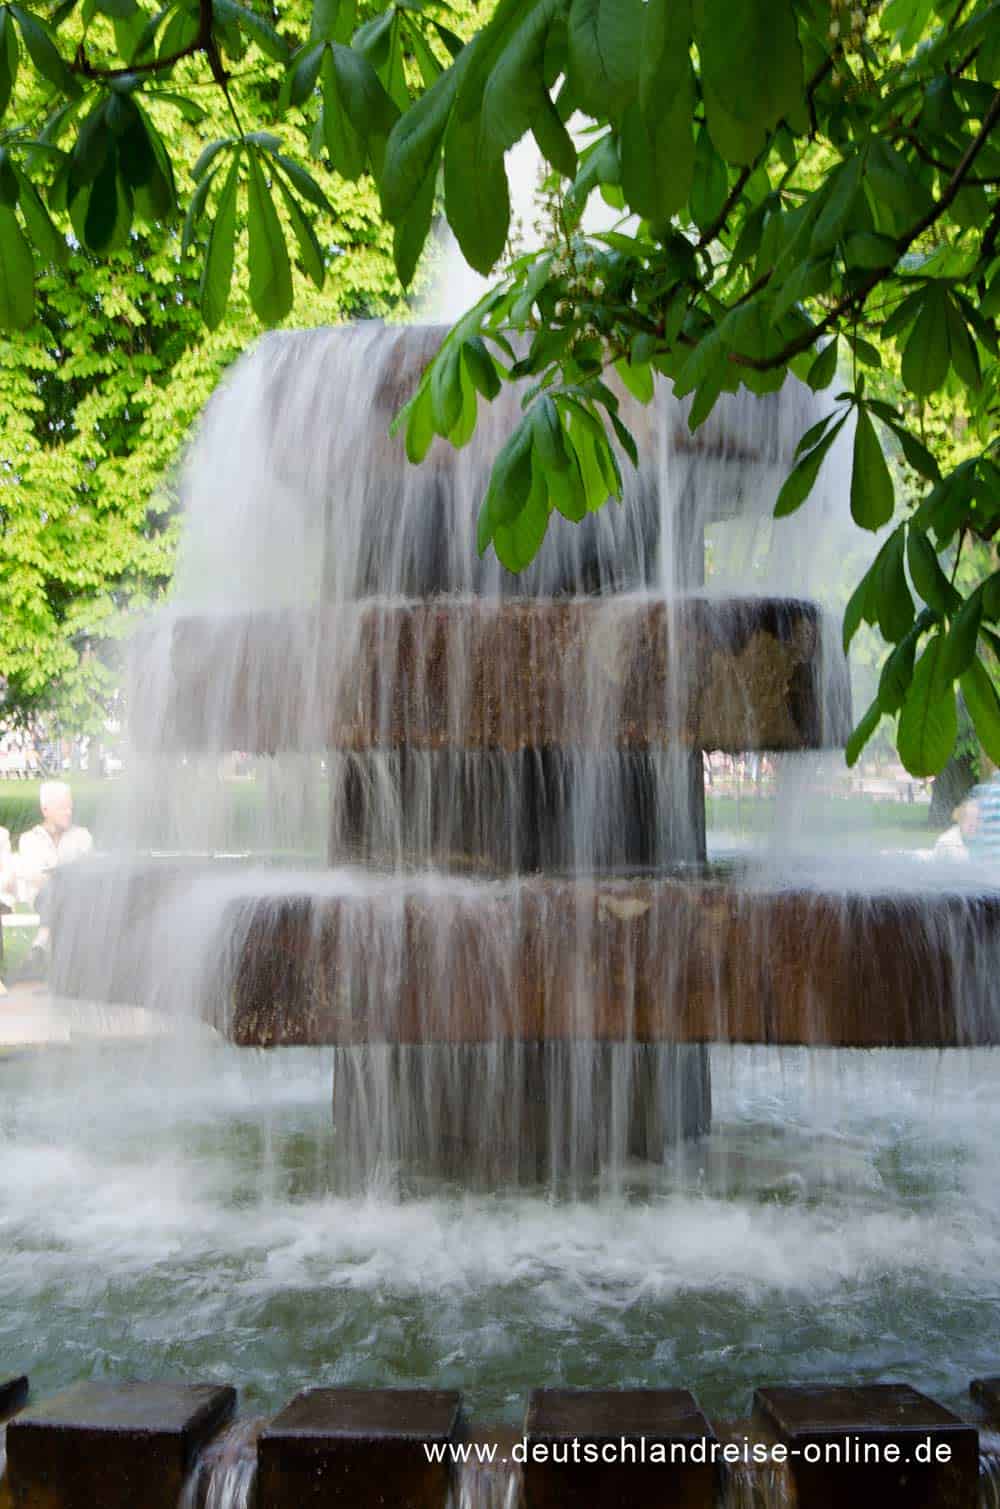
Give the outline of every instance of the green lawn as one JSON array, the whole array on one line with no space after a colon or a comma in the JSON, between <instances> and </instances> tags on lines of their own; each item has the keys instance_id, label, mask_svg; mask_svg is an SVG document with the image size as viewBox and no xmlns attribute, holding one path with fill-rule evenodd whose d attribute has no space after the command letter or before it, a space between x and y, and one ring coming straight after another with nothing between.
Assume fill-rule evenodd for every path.
<instances>
[{"instance_id":1,"label":"green lawn","mask_svg":"<svg viewBox=\"0 0 1000 1509\"><path fill-rule=\"evenodd\" d=\"M939 833L928 825L928 805L861 798L818 797L805 805L803 827L836 845L869 837L874 848L927 848L932 846ZM749 837L771 831L777 817L774 798L745 797L738 799L734 797L707 797L706 816L708 828Z\"/></svg>"},{"instance_id":2,"label":"green lawn","mask_svg":"<svg viewBox=\"0 0 1000 1509\"><path fill-rule=\"evenodd\" d=\"M831 797L815 799L806 809L806 825L836 843L870 836L875 847L930 847L938 834L928 826L926 805L873 799ZM706 805L708 828L750 837L770 831L776 819L774 798L747 796L708 797ZM39 821L38 794L39 781L0 781L0 825L8 828L15 846L20 833ZM254 808L263 797L262 787L252 782L233 783L228 793L233 809L233 844L238 847L241 837L252 830ZM92 828L102 797L106 797L114 783L81 777L72 780L76 821Z\"/></svg>"},{"instance_id":3,"label":"green lawn","mask_svg":"<svg viewBox=\"0 0 1000 1509\"><path fill-rule=\"evenodd\" d=\"M35 936L34 928L8 928L4 928L3 943L4 941L3 959L0 963L0 978L9 984L11 978L27 956Z\"/></svg>"}]
</instances>

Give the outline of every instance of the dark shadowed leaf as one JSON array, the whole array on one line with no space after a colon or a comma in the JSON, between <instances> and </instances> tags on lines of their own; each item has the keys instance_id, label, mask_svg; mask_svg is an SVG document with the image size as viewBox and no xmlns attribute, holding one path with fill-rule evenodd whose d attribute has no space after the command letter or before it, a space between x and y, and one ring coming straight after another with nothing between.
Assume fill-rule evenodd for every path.
<instances>
[{"instance_id":1,"label":"dark shadowed leaf","mask_svg":"<svg viewBox=\"0 0 1000 1509\"><path fill-rule=\"evenodd\" d=\"M275 179L286 206L290 223L297 242L303 268L316 286L322 289L325 279L325 263L322 249L312 223L307 217L298 201L280 176L276 175Z\"/></svg>"},{"instance_id":2,"label":"dark shadowed leaf","mask_svg":"<svg viewBox=\"0 0 1000 1509\"><path fill-rule=\"evenodd\" d=\"M716 150L708 131L703 127L699 129L695 151L694 173L690 197L692 217L700 230L705 230L715 222L724 205L728 190L728 176L725 164Z\"/></svg>"},{"instance_id":3,"label":"dark shadowed leaf","mask_svg":"<svg viewBox=\"0 0 1000 1509\"><path fill-rule=\"evenodd\" d=\"M944 617L956 612L961 604L961 597L944 574L935 551L925 533L912 523L908 533L907 559L913 584L923 601L939 616Z\"/></svg>"},{"instance_id":4,"label":"dark shadowed leaf","mask_svg":"<svg viewBox=\"0 0 1000 1509\"><path fill-rule=\"evenodd\" d=\"M215 329L221 322L228 304L234 260L237 199L240 159L237 153L231 163L216 206L215 218L210 232L203 272L200 297L203 318L210 329Z\"/></svg>"},{"instance_id":5,"label":"dark shadowed leaf","mask_svg":"<svg viewBox=\"0 0 1000 1509\"><path fill-rule=\"evenodd\" d=\"M869 707L849 737L845 753L845 757L848 767L854 767L863 749L876 730L881 720L882 710L877 697Z\"/></svg>"},{"instance_id":6,"label":"dark shadowed leaf","mask_svg":"<svg viewBox=\"0 0 1000 1509\"><path fill-rule=\"evenodd\" d=\"M944 382L950 361L948 314L948 300L946 292L940 285L933 283L926 288L919 314L904 347L901 369L903 380L909 390L920 398L936 391Z\"/></svg>"},{"instance_id":7,"label":"dark shadowed leaf","mask_svg":"<svg viewBox=\"0 0 1000 1509\"><path fill-rule=\"evenodd\" d=\"M914 621L914 608L905 573L905 532L902 527L896 530L881 554L877 583L877 613L879 626L884 638L891 643L898 643L910 630Z\"/></svg>"},{"instance_id":8,"label":"dark shadowed leaf","mask_svg":"<svg viewBox=\"0 0 1000 1509\"><path fill-rule=\"evenodd\" d=\"M11 209L0 205L0 330L17 330L29 328L34 318L34 274L31 250Z\"/></svg>"},{"instance_id":9,"label":"dark shadowed leaf","mask_svg":"<svg viewBox=\"0 0 1000 1509\"><path fill-rule=\"evenodd\" d=\"M284 318L292 307L293 297L291 270L283 231L255 151L249 150L248 155L248 169L249 293L252 307L262 321L274 325Z\"/></svg>"},{"instance_id":10,"label":"dark shadowed leaf","mask_svg":"<svg viewBox=\"0 0 1000 1509\"><path fill-rule=\"evenodd\" d=\"M709 129L724 156L732 153L730 122L735 123L747 133L736 161L750 162L764 133L785 118L797 126L801 123L804 104L803 67L795 14L791 0L745 0L737 6L730 0L697 0L695 7L695 33L701 59Z\"/></svg>"},{"instance_id":11,"label":"dark shadowed leaf","mask_svg":"<svg viewBox=\"0 0 1000 1509\"><path fill-rule=\"evenodd\" d=\"M356 181L366 169L367 153L364 141L358 134L348 113L342 96L340 78L330 48L325 48L322 61L323 137L333 169L349 180Z\"/></svg>"},{"instance_id":12,"label":"dark shadowed leaf","mask_svg":"<svg viewBox=\"0 0 1000 1509\"><path fill-rule=\"evenodd\" d=\"M900 715L897 738L900 757L905 767L912 775L923 778L933 775L942 769L952 752L958 732L957 704L954 685L947 677L946 637L939 631L932 637L917 663Z\"/></svg>"},{"instance_id":13,"label":"dark shadowed leaf","mask_svg":"<svg viewBox=\"0 0 1000 1509\"><path fill-rule=\"evenodd\" d=\"M15 26L7 8L0 8L0 119L2 119L10 99L17 76L19 63L19 49Z\"/></svg>"},{"instance_id":14,"label":"dark shadowed leaf","mask_svg":"<svg viewBox=\"0 0 1000 1509\"><path fill-rule=\"evenodd\" d=\"M395 226L393 243L394 259L398 275L403 286L408 287L414 277L420 256L429 234L433 215L438 163L433 159L424 184L405 214Z\"/></svg>"},{"instance_id":15,"label":"dark shadowed leaf","mask_svg":"<svg viewBox=\"0 0 1000 1509\"><path fill-rule=\"evenodd\" d=\"M18 6L10 6L9 12L17 21L26 50L39 73L63 94L73 97L80 92L78 83L64 61L46 24L36 15Z\"/></svg>"},{"instance_id":16,"label":"dark shadowed leaf","mask_svg":"<svg viewBox=\"0 0 1000 1509\"><path fill-rule=\"evenodd\" d=\"M510 213L509 194L502 152L489 146L483 139L477 118L462 120L455 114L445 137L444 158L445 201L449 221L465 258L474 269L484 275L489 274L505 249Z\"/></svg>"},{"instance_id":17,"label":"dark shadowed leaf","mask_svg":"<svg viewBox=\"0 0 1000 1509\"><path fill-rule=\"evenodd\" d=\"M390 133L379 187L385 212L391 223L398 224L420 195L426 194L426 182L438 160L442 140L452 108L459 79L459 70L453 69L446 72L399 120Z\"/></svg>"},{"instance_id":18,"label":"dark shadowed leaf","mask_svg":"<svg viewBox=\"0 0 1000 1509\"><path fill-rule=\"evenodd\" d=\"M597 116L619 117L637 91L644 25L644 7L641 0L571 0L568 27L568 53L570 82L576 100L582 108Z\"/></svg>"},{"instance_id":19,"label":"dark shadowed leaf","mask_svg":"<svg viewBox=\"0 0 1000 1509\"><path fill-rule=\"evenodd\" d=\"M948 636L946 674L953 679L959 678L969 669L976 655L980 626L983 614L983 594L981 589L970 595L953 619Z\"/></svg>"},{"instance_id":20,"label":"dark shadowed leaf","mask_svg":"<svg viewBox=\"0 0 1000 1509\"><path fill-rule=\"evenodd\" d=\"M837 368L837 339L832 339L815 359L808 373L807 380L809 387L816 391L827 388L833 382Z\"/></svg>"},{"instance_id":21,"label":"dark shadowed leaf","mask_svg":"<svg viewBox=\"0 0 1000 1509\"><path fill-rule=\"evenodd\" d=\"M812 489L823 461L847 419L846 415L832 427L818 444L798 461L781 489L775 506L774 515L779 518L795 512L805 501Z\"/></svg>"},{"instance_id":22,"label":"dark shadowed leaf","mask_svg":"<svg viewBox=\"0 0 1000 1509\"><path fill-rule=\"evenodd\" d=\"M892 479L877 435L867 409L860 406L857 416L854 444L850 505L852 516L861 527L874 531L880 529L891 519L894 508L894 489Z\"/></svg>"},{"instance_id":23,"label":"dark shadowed leaf","mask_svg":"<svg viewBox=\"0 0 1000 1509\"><path fill-rule=\"evenodd\" d=\"M31 242L44 265L64 266L68 257L68 248L65 236L54 225L42 200L30 179L21 170L17 169L20 208Z\"/></svg>"},{"instance_id":24,"label":"dark shadowed leaf","mask_svg":"<svg viewBox=\"0 0 1000 1509\"><path fill-rule=\"evenodd\" d=\"M1000 765L1000 702L991 675L977 657L961 677L961 689L978 737L990 759Z\"/></svg>"}]
</instances>

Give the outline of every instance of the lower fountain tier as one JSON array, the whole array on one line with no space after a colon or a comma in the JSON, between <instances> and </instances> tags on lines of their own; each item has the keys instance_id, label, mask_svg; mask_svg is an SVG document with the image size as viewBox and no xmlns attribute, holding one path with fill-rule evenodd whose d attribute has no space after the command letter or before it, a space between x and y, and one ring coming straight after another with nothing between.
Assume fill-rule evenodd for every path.
<instances>
[{"instance_id":1,"label":"lower fountain tier","mask_svg":"<svg viewBox=\"0 0 1000 1509\"><path fill-rule=\"evenodd\" d=\"M128 868L101 860L60 871L53 901L53 990L68 996L198 1011L229 1038L242 1045L472 1044L558 1040L651 1043L720 1041L862 1047L1000 1045L1000 892L887 891L869 895L715 879L545 880L475 883L438 875L378 877L359 871L284 874L276 869L149 862Z\"/></svg>"},{"instance_id":2,"label":"lower fountain tier","mask_svg":"<svg viewBox=\"0 0 1000 1509\"><path fill-rule=\"evenodd\" d=\"M130 725L139 747L168 752L235 749L258 754L286 750L622 748L641 751L672 747L739 752L751 750L791 751L843 744L851 727L846 665L814 606L794 599L624 598L507 601L439 599L414 603L353 602L341 608L181 618L138 641L130 693Z\"/></svg>"}]
</instances>

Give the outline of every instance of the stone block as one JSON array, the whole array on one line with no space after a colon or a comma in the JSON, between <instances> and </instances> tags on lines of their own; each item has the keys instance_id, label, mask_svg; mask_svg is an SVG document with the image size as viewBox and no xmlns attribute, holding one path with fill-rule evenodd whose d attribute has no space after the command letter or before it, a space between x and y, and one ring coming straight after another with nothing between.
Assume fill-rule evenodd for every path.
<instances>
[{"instance_id":1,"label":"stone block","mask_svg":"<svg viewBox=\"0 0 1000 1509\"><path fill-rule=\"evenodd\" d=\"M974 1379L970 1385L970 1395L993 1425L1000 1426L1000 1375Z\"/></svg>"},{"instance_id":2,"label":"stone block","mask_svg":"<svg viewBox=\"0 0 1000 1509\"><path fill-rule=\"evenodd\" d=\"M447 1462L429 1462L425 1446L446 1446L457 1430L460 1417L460 1395L450 1391L424 1390L316 1388L302 1392L263 1430L258 1443L258 1509L307 1509L340 1505L347 1509L442 1509L447 1498L450 1468Z\"/></svg>"},{"instance_id":3,"label":"stone block","mask_svg":"<svg viewBox=\"0 0 1000 1509\"><path fill-rule=\"evenodd\" d=\"M184 1482L198 1450L230 1418L236 1403L235 1389L227 1386L157 1382L114 1383L90 1380L73 1386L16 1416L7 1429L9 1487L14 1509L139 1509L176 1509Z\"/></svg>"},{"instance_id":4,"label":"stone block","mask_svg":"<svg viewBox=\"0 0 1000 1509\"><path fill-rule=\"evenodd\" d=\"M790 1472L796 1488L798 1509L869 1509L966 1509L975 1504L978 1478L978 1432L940 1404L902 1383L858 1386L765 1387L755 1391L755 1412L788 1448Z\"/></svg>"},{"instance_id":5,"label":"stone block","mask_svg":"<svg viewBox=\"0 0 1000 1509\"><path fill-rule=\"evenodd\" d=\"M29 1379L24 1375L6 1379L0 1378L0 1421L21 1408L27 1401L29 1389Z\"/></svg>"},{"instance_id":6,"label":"stone block","mask_svg":"<svg viewBox=\"0 0 1000 1509\"><path fill-rule=\"evenodd\" d=\"M524 1466L524 1509L564 1509L568 1505L586 1505L588 1509L630 1509L639 1504L670 1504L672 1509L713 1509L720 1476L710 1456L715 1432L688 1390L574 1390L546 1389L533 1392L526 1416L527 1460Z\"/></svg>"}]
</instances>

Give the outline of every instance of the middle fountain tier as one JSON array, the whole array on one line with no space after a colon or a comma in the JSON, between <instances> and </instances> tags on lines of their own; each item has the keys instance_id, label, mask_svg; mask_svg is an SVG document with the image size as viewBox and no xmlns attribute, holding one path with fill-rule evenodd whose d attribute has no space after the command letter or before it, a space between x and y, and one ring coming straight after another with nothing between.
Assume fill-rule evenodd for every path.
<instances>
[{"instance_id":1,"label":"middle fountain tier","mask_svg":"<svg viewBox=\"0 0 1000 1509\"><path fill-rule=\"evenodd\" d=\"M323 762L325 876L291 875L274 861L289 835L254 845L270 867L227 864L220 926L205 928L205 967L191 976L201 1011L242 1043L334 1040L336 1143L347 1177L358 1182L398 1165L466 1179L581 1180L633 1157L660 1160L675 1141L707 1130L712 1109L705 1043L638 1040L634 1002L683 986L608 970L599 938L649 907L631 892L594 906L595 885L639 877L653 885L700 877L706 860L703 754L708 750L794 752L841 744L850 723L845 663L816 606L793 596L717 596L705 590L706 534L734 519L765 519L816 403L804 388L727 398L694 436L666 387L646 410L622 394L623 417L639 438L642 463L623 499L576 525L555 515L536 563L518 578L475 553L475 521L493 457L521 411L516 383L483 413L474 444L459 452L437 440L424 466L411 468L388 426L441 340L438 328L365 326L271 337L241 363L210 405L184 472L188 526L176 600L138 639L130 695L131 736L144 758L160 848L220 848L194 792L205 765L231 750L256 760L312 755ZM80 943L109 929L65 899L56 975L71 992L134 1000L155 996L149 938L191 882L188 866L163 857L116 870L119 925L113 961ZM560 978L529 965L544 952L545 909L530 901L550 880L559 892ZM554 1036L539 1025L557 1001L564 1025ZM198 842L185 827L186 805L203 816ZM466 915L468 936L456 953L456 916ZM609 1031L608 992L621 998ZM351 1029L316 1029L335 1018Z\"/></svg>"}]
</instances>

